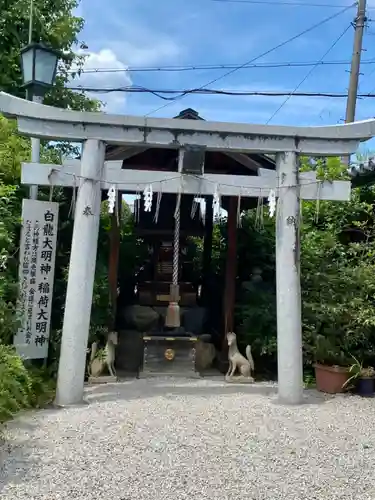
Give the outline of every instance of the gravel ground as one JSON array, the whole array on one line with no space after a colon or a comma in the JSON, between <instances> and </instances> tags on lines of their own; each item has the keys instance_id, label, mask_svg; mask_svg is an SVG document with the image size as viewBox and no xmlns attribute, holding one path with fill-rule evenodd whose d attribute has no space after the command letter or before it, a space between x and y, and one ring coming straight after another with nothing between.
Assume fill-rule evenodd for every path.
<instances>
[{"instance_id":1,"label":"gravel ground","mask_svg":"<svg viewBox=\"0 0 375 500\"><path fill-rule=\"evenodd\" d=\"M306 391L306 404L298 407L284 406L277 403L274 386L270 384L256 384L252 386L225 385L221 380L197 380L155 379L130 381L116 384L86 388L89 405L60 410L46 410L25 414L9 425L5 434L5 441L0 447L0 496L2 500L32 499L45 500L76 499L95 500L147 500L262 499L273 500L335 499L375 500L375 401L351 396L324 397L313 391Z\"/></svg>"}]
</instances>

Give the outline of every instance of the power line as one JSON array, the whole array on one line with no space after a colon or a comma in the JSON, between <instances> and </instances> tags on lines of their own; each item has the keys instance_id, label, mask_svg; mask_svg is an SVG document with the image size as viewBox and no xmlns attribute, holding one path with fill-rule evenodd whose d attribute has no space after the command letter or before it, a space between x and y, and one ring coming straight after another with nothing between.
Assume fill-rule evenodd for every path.
<instances>
[{"instance_id":1,"label":"power line","mask_svg":"<svg viewBox=\"0 0 375 500\"><path fill-rule=\"evenodd\" d=\"M368 78L375 72L375 67L368 75L364 75ZM374 93L375 89L375 87L373 87L369 93L370 94ZM359 93L358 97L362 97Z\"/></svg>"},{"instance_id":2,"label":"power line","mask_svg":"<svg viewBox=\"0 0 375 500\"><path fill-rule=\"evenodd\" d=\"M304 35L323 25L347 11L357 4L355 3L349 6L348 6L341 10L337 13L328 17L308 28L288 39L271 48L241 65L238 66L228 71L222 75L210 81L206 84L198 88L203 89L230 75L248 65L282 47L290 43ZM153 110L144 116L148 116L164 108L170 104L168 103L160 107ZM179 100L185 97L186 94L182 94L174 99Z\"/></svg>"},{"instance_id":3,"label":"power line","mask_svg":"<svg viewBox=\"0 0 375 500\"><path fill-rule=\"evenodd\" d=\"M132 67L132 66L121 68L90 68L78 71L76 70L69 70L68 73L73 74L77 73L82 74L109 73L136 72L182 72L206 70L216 70L237 68L239 64L231 63L225 63L223 64L203 64L179 66L141 67ZM350 65L351 61L349 60L333 60L331 61L316 61L278 62L249 64L242 67L241 69L252 69L275 68L298 67L323 66ZM370 59L361 62L361 64L370 65L375 64L375 59Z\"/></svg>"},{"instance_id":4,"label":"power line","mask_svg":"<svg viewBox=\"0 0 375 500\"><path fill-rule=\"evenodd\" d=\"M281 110L291 98L302 85L311 75L317 67L319 65L317 64L310 69L304 77L295 88L292 94L289 95L281 104L271 116L265 124L269 124L271 121ZM328 49L323 55L319 61L320 64L323 60L331 51L338 43L344 36L352 26L350 23L339 36L335 40Z\"/></svg>"},{"instance_id":5,"label":"power line","mask_svg":"<svg viewBox=\"0 0 375 500\"><path fill-rule=\"evenodd\" d=\"M375 72L375 68L367 75L364 75L368 78ZM374 88L370 93L374 92L375 88L374 86Z\"/></svg>"},{"instance_id":6,"label":"power line","mask_svg":"<svg viewBox=\"0 0 375 500\"><path fill-rule=\"evenodd\" d=\"M329 3L314 3L299 1L289 1L267 0L207 0L209 1L219 3L232 3L260 5L279 5L295 7L307 7L330 8L344 8L348 5L340 5Z\"/></svg>"},{"instance_id":7,"label":"power line","mask_svg":"<svg viewBox=\"0 0 375 500\"><path fill-rule=\"evenodd\" d=\"M206 95L246 96L263 96L267 97L284 96L290 96L291 94L295 97L321 97L344 98L348 96L347 92L338 93L330 92L302 92L284 91L250 90L237 91L233 90L209 89L205 88L197 89L178 90L166 89L151 89L140 87L135 87L99 88L94 88L80 86L76 87L68 87L70 90L95 93L112 93L116 92L133 93L151 93L163 99L176 101L176 97L165 97L165 95L181 95L179 94L187 95L191 94ZM375 93L366 93L364 94L359 94L359 97L375 98Z\"/></svg>"}]
</instances>

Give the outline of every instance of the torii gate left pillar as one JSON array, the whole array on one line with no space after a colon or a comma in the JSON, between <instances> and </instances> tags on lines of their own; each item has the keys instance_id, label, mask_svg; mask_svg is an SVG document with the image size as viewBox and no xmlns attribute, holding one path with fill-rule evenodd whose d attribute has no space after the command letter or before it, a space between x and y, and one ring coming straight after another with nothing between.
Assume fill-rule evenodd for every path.
<instances>
[{"instance_id":1,"label":"torii gate left pillar","mask_svg":"<svg viewBox=\"0 0 375 500\"><path fill-rule=\"evenodd\" d=\"M56 404L62 406L81 402L83 384L85 373L85 363L88 337L90 322L99 230L101 201L101 181L103 174L105 150L105 146L102 141L90 139L84 143L81 165L81 184L78 193L74 219L74 223L64 317L61 345L60 361L58 371L56 398Z\"/></svg>"},{"instance_id":2,"label":"torii gate left pillar","mask_svg":"<svg viewBox=\"0 0 375 500\"><path fill-rule=\"evenodd\" d=\"M181 185L174 172L119 171L104 173L104 142L145 147L182 147L186 144L205 147L209 150L240 152L256 152L277 154L278 185L272 184L279 199L277 230L278 381L280 399L286 403L302 403L302 353L300 300L298 223L299 219L299 198L348 200L350 193L350 184L343 181L324 184L321 191L316 182L303 184L299 181L298 164L300 154L319 156L344 156L356 151L360 141L369 139L375 135L375 120L329 127L289 127L201 122L173 119L157 119L68 111L37 104L0 93L0 112L17 119L19 132L29 136L55 140L81 141L85 143L80 174L82 178L77 202L70 265L56 401L59 405L80 403L83 399L83 385L99 226L100 188L107 189L111 183L118 183L118 190L126 190L126 180L130 178L134 184L150 184L150 174L154 182L163 182L163 192L178 192ZM213 195L213 186L223 180L221 195L225 196L239 194L258 197L262 188L269 190L272 183L259 177L245 178L207 174L200 179L187 177L183 193L195 194L200 191L203 196ZM47 169L37 175L48 178L44 183L34 174L33 184L47 185L53 172ZM62 185L67 181L62 177Z\"/></svg>"}]
</instances>

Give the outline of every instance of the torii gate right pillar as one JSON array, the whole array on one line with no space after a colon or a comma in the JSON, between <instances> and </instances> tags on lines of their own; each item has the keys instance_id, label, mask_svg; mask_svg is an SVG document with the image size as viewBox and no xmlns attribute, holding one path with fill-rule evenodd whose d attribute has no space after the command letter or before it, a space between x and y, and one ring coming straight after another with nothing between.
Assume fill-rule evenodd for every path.
<instances>
[{"instance_id":1,"label":"torii gate right pillar","mask_svg":"<svg viewBox=\"0 0 375 500\"><path fill-rule=\"evenodd\" d=\"M291 404L301 403L303 398L303 369L302 346L301 309L300 262L300 196L298 155L294 152L277 153L276 161L279 195L276 217L276 275L277 297L277 335L278 357L278 389L279 399L283 402Z\"/></svg>"}]
</instances>

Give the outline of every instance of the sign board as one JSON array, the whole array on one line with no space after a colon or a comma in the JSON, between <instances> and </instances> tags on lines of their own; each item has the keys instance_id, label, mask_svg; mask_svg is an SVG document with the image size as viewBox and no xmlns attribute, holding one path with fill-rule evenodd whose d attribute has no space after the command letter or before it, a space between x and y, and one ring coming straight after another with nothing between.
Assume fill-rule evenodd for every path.
<instances>
[{"instance_id":1,"label":"sign board","mask_svg":"<svg viewBox=\"0 0 375 500\"><path fill-rule=\"evenodd\" d=\"M26 359L41 359L47 357L48 351L55 262L58 221L58 203L24 199L22 207L22 225L20 249L18 312L20 316L21 326L14 338L14 344L19 355Z\"/></svg>"}]
</instances>

